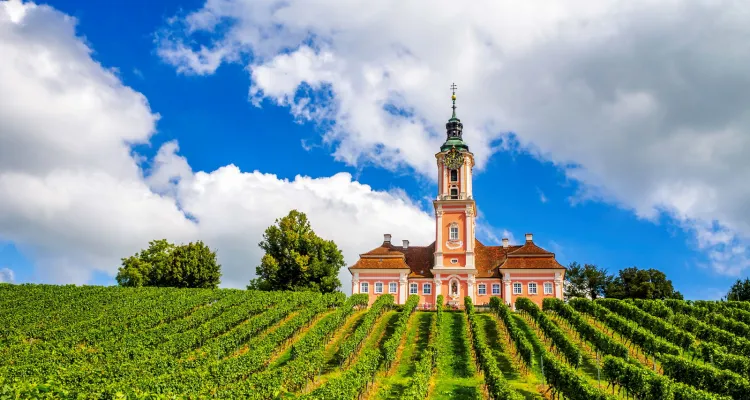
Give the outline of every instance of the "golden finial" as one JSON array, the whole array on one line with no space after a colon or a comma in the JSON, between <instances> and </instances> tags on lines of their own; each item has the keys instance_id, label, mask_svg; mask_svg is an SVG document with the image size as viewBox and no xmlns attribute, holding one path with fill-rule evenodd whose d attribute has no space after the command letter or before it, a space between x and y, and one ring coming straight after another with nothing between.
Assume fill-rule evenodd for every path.
<instances>
[{"instance_id":1,"label":"golden finial","mask_svg":"<svg viewBox=\"0 0 750 400\"><path fill-rule=\"evenodd\" d=\"M453 113L452 118L456 118L456 103L455 105L456 98L456 94L457 86L453 82L451 86L452 93L452 97L453 105L452 104Z\"/></svg>"}]
</instances>

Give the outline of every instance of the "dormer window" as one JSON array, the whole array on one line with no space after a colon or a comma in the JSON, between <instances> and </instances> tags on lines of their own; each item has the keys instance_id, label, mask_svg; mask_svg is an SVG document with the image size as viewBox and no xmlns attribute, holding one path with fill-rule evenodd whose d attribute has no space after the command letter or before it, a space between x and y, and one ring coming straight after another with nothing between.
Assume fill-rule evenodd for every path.
<instances>
[{"instance_id":1,"label":"dormer window","mask_svg":"<svg viewBox=\"0 0 750 400\"><path fill-rule=\"evenodd\" d=\"M451 241L455 241L459 240L459 229L458 224L454 222L450 225L449 236L449 237Z\"/></svg>"},{"instance_id":2,"label":"dormer window","mask_svg":"<svg viewBox=\"0 0 750 400\"><path fill-rule=\"evenodd\" d=\"M453 182L457 182L458 180L458 170L454 169L450 170L450 181Z\"/></svg>"},{"instance_id":3,"label":"dormer window","mask_svg":"<svg viewBox=\"0 0 750 400\"><path fill-rule=\"evenodd\" d=\"M450 190L450 195L451 199L458 199L458 188L456 187L452 187Z\"/></svg>"}]
</instances>

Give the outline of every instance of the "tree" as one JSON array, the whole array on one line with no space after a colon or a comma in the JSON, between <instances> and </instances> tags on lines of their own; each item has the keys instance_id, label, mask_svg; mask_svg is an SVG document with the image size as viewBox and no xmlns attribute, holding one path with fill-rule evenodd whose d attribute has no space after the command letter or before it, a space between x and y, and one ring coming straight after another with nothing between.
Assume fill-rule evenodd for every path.
<instances>
[{"instance_id":1,"label":"tree","mask_svg":"<svg viewBox=\"0 0 750 400\"><path fill-rule=\"evenodd\" d=\"M216 259L216 253L212 251L201 241L177 246L164 239L149 241L149 247L134 255L123 259L116 278L119 285L133 287L149 286L191 288L216 288L220 282L221 268Z\"/></svg>"},{"instance_id":2,"label":"tree","mask_svg":"<svg viewBox=\"0 0 750 400\"><path fill-rule=\"evenodd\" d=\"M670 280L666 279L666 275L661 271L654 269L639 269L636 267L630 267L619 271L619 275L612 280L607 286L605 293L606 297L621 299L629 298L648 299L683 299L682 295L679 291L675 291Z\"/></svg>"},{"instance_id":3,"label":"tree","mask_svg":"<svg viewBox=\"0 0 750 400\"><path fill-rule=\"evenodd\" d=\"M747 278L743 281L738 279L732 286L729 291L727 295L727 300L734 301L750 301L750 279Z\"/></svg>"},{"instance_id":4,"label":"tree","mask_svg":"<svg viewBox=\"0 0 750 400\"><path fill-rule=\"evenodd\" d=\"M586 264L582 266L576 262L570 264L566 273L565 298L583 297L591 299L596 299L604 296L605 288L613 281L613 276L607 274L606 270L591 264Z\"/></svg>"},{"instance_id":5,"label":"tree","mask_svg":"<svg viewBox=\"0 0 750 400\"><path fill-rule=\"evenodd\" d=\"M269 290L313 291L326 293L336 291L341 284L338 275L339 270L345 266L343 255L334 242L320 238L313 231L305 214L296 210L291 210L287 216L276 220L275 224L267 228L259 245L265 252L260 265L256 267L257 278L251 280L248 289Z\"/></svg>"}]
</instances>

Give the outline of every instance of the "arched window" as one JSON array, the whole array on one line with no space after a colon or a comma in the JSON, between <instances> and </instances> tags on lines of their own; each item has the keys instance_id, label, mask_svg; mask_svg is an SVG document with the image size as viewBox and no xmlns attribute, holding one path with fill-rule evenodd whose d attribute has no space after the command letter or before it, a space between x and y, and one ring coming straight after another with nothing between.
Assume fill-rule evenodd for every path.
<instances>
[{"instance_id":1,"label":"arched window","mask_svg":"<svg viewBox=\"0 0 750 400\"><path fill-rule=\"evenodd\" d=\"M450 190L450 193L451 199L458 199L458 188L454 187L453 186Z\"/></svg>"},{"instance_id":2,"label":"arched window","mask_svg":"<svg viewBox=\"0 0 750 400\"><path fill-rule=\"evenodd\" d=\"M452 170L450 170L450 181L453 182L457 182L458 180L458 170L454 169Z\"/></svg>"},{"instance_id":3,"label":"arched window","mask_svg":"<svg viewBox=\"0 0 750 400\"><path fill-rule=\"evenodd\" d=\"M449 240L459 240L459 229L458 224L454 222L455 223L451 223L449 233Z\"/></svg>"}]
</instances>

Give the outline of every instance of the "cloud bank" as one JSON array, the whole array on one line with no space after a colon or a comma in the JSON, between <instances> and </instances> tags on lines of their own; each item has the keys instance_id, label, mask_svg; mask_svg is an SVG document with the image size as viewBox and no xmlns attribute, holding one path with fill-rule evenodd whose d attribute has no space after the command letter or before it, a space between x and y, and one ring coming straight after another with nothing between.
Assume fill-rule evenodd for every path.
<instances>
[{"instance_id":1,"label":"cloud bank","mask_svg":"<svg viewBox=\"0 0 750 400\"><path fill-rule=\"evenodd\" d=\"M301 175L290 181L257 171L244 173L232 164L210 172L193 171L186 159L178 154L178 142L166 142L145 168L142 157L132 152L132 144L147 144L155 133L159 115L151 110L145 96L122 84L115 74L95 61L83 40L76 36L74 19L46 6L13 1L0 3L0 94L0 195L0 239L12 242L35 263L34 281L56 283L88 283L95 272L114 276L121 259L147 246L149 240L164 238L177 242L202 240L217 251L222 268L222 286L243 287L254 274L262 254L257 245L265 228L294 208L307 213L317 234L337 242L349 264L362 252L380 243L384 232L418 243L429 243L434 221L419 206L400 192L380 192L354 181L346 172L315 180ZM0 270L0 281L13 281L13 272L6 268ZM343 269L340 274L348 291L349 272Z\"/></svg>"},{"instance_id":2,"label":"cloud bank","mask_svg":"<svg viewBox=\"0 0 750 400\"><path fill-rule=\"evenodd\" d=\"M465 123L465 135L482 169L493 152L503 149L521 150L553 163L581 185L575 199L605 201L631 211L638 217L655 221L663 214L693 235L691 246L703 251L709 264L719 273L736 275L750 266L747 244L750 233L750 186L745 183L750 175L750 112L749 47L744 44L750 35L750 3L742 1L646 0L598 0L569 2L490 0L472 2L471 7L456 7L454 0L406 1L207 0L201 8L175 18L159 34L159 54L184 74L212 74L222 63L245 62L249 76L251 101L261 106L266 101L286 106L298 118L319 123L327 128L322 141L331 145L335 157L352 165L372 164L386 168L409 168L434 179L432 150L442 141L442 127L432 121L444 121L448 115L448 85L455 80L459 87L459 115Z\"/></svg>"}]
</instances>

